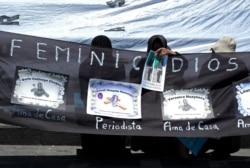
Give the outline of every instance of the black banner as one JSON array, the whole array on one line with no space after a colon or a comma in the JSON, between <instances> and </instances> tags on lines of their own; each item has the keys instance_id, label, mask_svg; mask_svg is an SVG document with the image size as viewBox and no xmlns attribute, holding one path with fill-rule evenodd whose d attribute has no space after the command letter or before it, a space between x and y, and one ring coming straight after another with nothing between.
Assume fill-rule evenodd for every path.
<instances>
[{"instance_id":1,"label":"black banner","mask_svg":"<svg viewBox=\"0 0 250 168\"><path fill-rule=\"evenodd\" d=\"M195 137L214 137L249 134L250 126L250 83L248 75L250 66L249 53L224 53L216 54L204 53L182 54L175 56L169 56L167 62L163 92L141 88L142 76L147 55L147 52L139 52L116 49L94 48L88 45L10 33L0 31L0 121L4 123L23 126L35 129L63 132L120 135L143 136L172 136ZM121 101L115 96L104 99L103 95L112 93L117 93L126 98L121 105L113 104L114 100ZM97 104L98 99L103 99L104 104ZM115 107L117 111L108 110ZM95 111L91 114L92 109L100 109Z\"/></svg>"}]
</instances>

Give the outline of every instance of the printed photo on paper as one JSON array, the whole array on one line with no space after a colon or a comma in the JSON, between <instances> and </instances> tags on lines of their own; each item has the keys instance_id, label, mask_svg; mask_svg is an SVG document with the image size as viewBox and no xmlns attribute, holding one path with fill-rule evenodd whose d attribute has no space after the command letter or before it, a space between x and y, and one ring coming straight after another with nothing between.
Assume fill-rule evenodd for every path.
<instances>
[{"instance_id":1,"label":"printed photo on paper","mask_svg":"<svg viewBox=\"0 0 250 168\"><path fill-rule=\"evenodd\" d=\"M155 52L151 50L148 55L145 63L144 68L142 79L142 87L146 89L157 91L163 91L164 87L166 70L168 56L166 56L158 57Z\"/></svg>"},{"instance_id":2,"label":"printed photo on paper","mask_svg":"<svg viewBox=\"0 0 250 168\"><path fill-rule=\"evenodd\" d=\"M205 89L190 89L176 90L172 89L164 92L163 95L162 107L163 115L163 120L176 120L197 119L205 119L214 118L214 113L213 113L211 101L209 97L209 90Z\"/></svg>"},{"instance_id":3,"label":"printed photo on paper","mask_svg":"<svg viewBox=\"0 0 250 168\"><path fill-rule=\"evenodd\" d=\"M106 116L115 118L134 119L141 119L141 88L139 84L135 84L122 82L112 81L92 78L89 82L88 94L87 103L87 114L93 115Z\"/></svg>"},{"instance_id":4,"label":"printed photo on paper","mask_svg":"<svg viewBox=\"0 0 250 168\"><path fill-rule=\"evenodd\" d=\"M249 104L250 96L250 82L244 82L246 83L242 83L238 85L236 85L236 98L238 106L238 110L239 114L240 114L245 117L250 116L250 102Z\"/></svg>"},{"instance_id":5,"label":"printed photo on paper","mask_svg":"<svg viewBox=\"0 0 250 168\"><path fill-rule=\"evenodd\" d=\"M15 84L11 100L11 103L16 104L45 107L50 108L65 110L66 106L66 95L65 95L67 88L69 77L68 75L61 74L52 72L48 72L24 67L17 67L16 70L15 80Z\"/></svg>"}]
</instances>

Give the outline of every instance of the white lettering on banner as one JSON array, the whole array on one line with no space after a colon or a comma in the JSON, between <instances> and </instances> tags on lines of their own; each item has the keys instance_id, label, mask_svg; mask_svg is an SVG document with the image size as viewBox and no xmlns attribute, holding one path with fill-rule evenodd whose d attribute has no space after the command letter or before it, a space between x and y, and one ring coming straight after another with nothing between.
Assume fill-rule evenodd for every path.
<instances>
[{"instance_id":1,"label":"white lettering on banner","mask_svg":"<svg viewBox=\"0 0 250 168\"><path fill-rule=\"evenodd\" d=\"M240 128L250 128L250 123L245 123L243 119L239 119L237 123L237 127Z\"/></svg>"},{"instance_id":2,"label":"white lettering on banner","mask_svg":"<svg viewBox=\"0 0 250 168\"><path fill-rule=\"evenodd\" d=\"M55 58L57 62L59 58L58 50L63 51L67 51L67 57L66 61L69 62L70 60L70 48L67 48L63 49L58 46L56 46L56 53Z\"/></svg>"},{"instance_id":3,"label":"white lettering on banner","mask_svg":"<svg viewBox=\"0 0 250 168\"><path fill-rule=\"evenodd\" d=\"M71 48L68 47L62 48L59 46L55 45L54 47L55 51L55 61L59 61L59 51L65 52L66 50L67 54L66 57L66 62L70 62L71 54ZM172 72L174 73L178 72L182 70L184 64L184 60L181 58L177 58L173 57L172 60ZM220 59L216 58L212 58L207 64L207 66L208 70L214 72L220 69L221 62ZM91 51L91 60L90 65L93 65L94 58L97 60L100 66L103 66L105 57L105 55L103 51L101 56L99 56L93 51ZM10 56L14 57L14 50L16 49L20 49L22 48L21 44L16 44L17 42L21 43L24 41L21 39L11 39L11 41ZM36 49L37 53L36 58L40 60L47 60L47 58L43 57L41 57L41 53L46 53L46 50L41 48L43 46L47 46L47 44L45 43L36 43L37 47ZM237 70L239 66L235 60L237 60L237 58L228 58L227 64L232 66L234 67L225 69L225 71L233 71ZM138 59L139 60L143 58L140 56L135 56L132 61L131 63L134 70L139 71L139 69L144 67L138 67L136 63ZM81 64L82 60L82 51L83 53L81 46L78 47L77 59L77 63ZM116 68L119 68L119 64L120 56L119 51L116 51L115 58L116 60L113 66ZM194 72L198 73L199 71L199 58L197 57L196 56L195 61ZM217 63L215 67L211 67L212 62L213 63ZM178 68L176 63L177 61L181 63ZM225 64L225 62L222 63Z\"/></svg>"},{"instance_id":4,"label":"white lettering on banner","mask_svg":"<svg viewBox=\"0 0 250 168\"><path fill-rule=\"evenodd\" d=\"M116 51L116 61L115 68L119 68L119 63L118 65L119 61L119 51Z\"/></svg>"},{"instance_id":5,"label":"white lettering on banner","mask_svg":"<svg viewBox=\"0 0 250 168\"><path fill-rule=\"evenodd\" d=\"M11 43L10 56L13 56L14 50L14 48L21 48L21 46L19 46L15 45L15 41L22 42L22 40L20 39L13 39L12 38Z\"/></svg>"},{"instance_id":6,"label":"white lettering on banner","mask_svg":"<svg viewBox=\"0 0 250 168\"><path fill-rule=\"evenodd\" d=\"M230 58L228 62L229 64L234 65L235 65L235 68L231 69L227 69L227 71L233 71L238 69L238 65L235 61L234 63L233 60L237 60L237 58Z\"/></svg>"},{"instance_id":7,"label":"white lettering on banner","mask_svg":"<svg viewBox=\"0 0 250 168\"><path fill-rule=\"evenodd\" d=\"M103 66L104 58L104 54L102 51L102 59L100 60L96 53L93 51L91 51L91 60L90 65L93 65L94 56L96 58L99 63L100 66Z\"/></svg>"},{"instance_id":8,"label":"white lettering on banner","mask_svg":"<svg viewBox=\"0 0 250 168\"><path fill-rule=\"evenodd\" d=\"M195 129L195 126L190 124L190 123L189 121L186 127L186 130L189 131L195 131L196 127Z\"/></svg>"},{"instance_id":9,"label":"white lettering on banner","mask_svg":"<svg viewBox=\"0 0 250 168\"><path fill-rule=\"evenodd\" d=\"M195 72L198 72L198 60L199 60L197 56L195 59Z\"/></svg>"},{"instance_id":10,"label":"white lettering on banner","mask_svg":"<svg viewBox=\"0 0 250 168\"><path fill-rule=\"evenodd\" d=\"M215 124L211 125L213 124L206 125L208 124L202 124L205 122L201 121L198 123L198 129L201 130L205 131L214 130L220 130L218 126Z\"/></svg>"},{"instance_id":11,"label":"white lettering on banner","mask_svg":"<svg viewBox=\"0 0 250 168\"><path fill-rule=\"evenodd\" d=\"M126 123L124 120L121 125L119 122L119 124L114 121L111 122L113 123L105 123L102 117L96 117L96 128L97 130L101 129L106 130L142 130L142 127L139 125L134 122L136 121L131 121L130 123Z\"/></svg>"},{"instance_id":12,"label":"white lettering on banner","mask_svg":"<svg viewBox=\"0 0 250 168\"><path fill-rule=\"evenodd\" d=\"M81 54L82 50L81 45L78 50L78 62L80 65L81 61Z\"/></svg>"},{"instance_id":13,"label":"white lettering on banner","mask_svg":"<svg viewBox=\"0 0 250 168\"><path fill-rule=\"evenodd\" d=\"M172 127L171 122L165 122L164 125L163 130L164 128L164 131L168 130L169 131L183 131L183 127L181 126L173 126Z\"/></svg>"},{"instance_id":14,"label":"white lettering on banner","mask_svg":"<svg viewBox=\"0 0 250 168\"><path fill-rule=\"evenodd\" d=\"M183 130L189 131L193 131L197 130L204 131L208 131L215 130L219 131L220 130L218 126L215 124L204 124L204 122L202 121L198 122L198 124L196 125L191 125L190 122L187 122L187 126L182 126L172 125L172 123L168 121L169 122L165 122L163 126L163 130L166 131L185 131Z\"/></svg>"},{"instance_id":15,"label":"white lettering on banner","mask_svg":"<svg viewBox=\"0 0 250 168\"><path fill-rule=\"evenodd\" d=\"M217 71L219 69L220 63L218 59L216 58L212 59L211 59L208 64L208 69L211 71ZM216 63L217 61L217 65L213 70L211 67L211 63L215 61Z\"/></svg>"},{"instance_id":16,"label":"white lettering on banner","mask_svg":"<svg viewBox=\"0 0 250 168\"><path fill-rule=\"evenodd\" d=\"M136 56L133 60L132 64L134 69L138 71L140 70L140 67L137 67L135 62L136 62L137 59L141 59L141 56Z\"/></svg>"},{"instance_id":17,"label":"white lettering on banner","mask_svg":"<svg viewBox=\"0 0 250 168\"><path fill-rule=\"evenodd\" d=\"M181 71L181 70L183 66L183 59L181 58L174 58L176 57L172 58L172 72L177 72ZM179 69L175 69L175 61L180 61L181 63L180 67L177 68Z\"/></svg>"},{"instance_id":18,"label":"white lettering on banner","mask_svg":"<svg viewBox=\"0 0 250 168\"><path fill-rule=\"evenodd\" d=\"M42 57L41 58L39 53L42 52L46 53L46 50L42 50L40 49L40 45L48 46L47 45L46 43L37 43L37 59L46 60L48 59L46 58Z\"/></svg>"},{"instance_id":19,"label":"white lettering on banner","mask_svg":"<svg viewBox=\"0 0 250 168\"><path fill-rule=\"evenodd\" d=\"M208 69L211 71L215 71L219 70L220 66L220 62L219 59L215 58L213 59L211 59L208 64ZM226 71L233 71L238 69L238 64L232 60L237 60L237 58L231 58L228 60L228 64L230 65L234 65L235 67L231 69L226 69ZM212 69L211 66L211 64L214 60L217 64L217 66L216 67Z\"/></svg>"}]
</instances>

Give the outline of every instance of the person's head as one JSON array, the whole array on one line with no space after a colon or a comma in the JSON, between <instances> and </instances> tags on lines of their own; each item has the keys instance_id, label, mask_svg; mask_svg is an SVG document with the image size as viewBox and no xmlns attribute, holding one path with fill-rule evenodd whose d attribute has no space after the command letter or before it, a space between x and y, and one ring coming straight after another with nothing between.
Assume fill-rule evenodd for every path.
<instances>
[{"instance_id":1,"label":"person's head","mask_svg":"<svg viewBox=\"0 0 250 168\"><path fill-rule=\"evenodd\" d=\"M168 48L170 49L167 44L167 41L165 37L161 35L154 35L150 37L148 41L147 52L149 52L151 50L155 51L160 48L163 47Z\"/></svg>"},{"instance_id":2,"label":"person's head","mask_svg":"<svg viewBox=\"0 0 250 168\"><path fill-rule=\"evenodd\" d=\"M103 35L99 35L95 37L94 37L91 43L91 46L99 47L108 48L112 48L112 44L111 41L107 36Z\"/></svg>"},{"instance_id":3,"label":"person's head","mask_svg":"<svg viewBox=\"0 0 250 168\"><path fill-rule=\"evenodd\" d=\"M91 42L91 46L89 54L89 56L84 62L81 66L84 69L89 73L87 77L93 77L102 79L113 80L119 80L124 78L125 76L125 70L124 65L122 61L119 62L119 68L116 67L116 57L112 54L114 54L114 51L112 47L112 43L110 39L107 36L103 35L98 35L93 38ZM85 76L87 76L86 73ZM97 57L99 58L94 58Z\"/></svg>"},{"instance_id":4,"label":"person's head","mask_svg":"<svg viewBox=\"0 0 250 168\"><path fill-rule=\"evenodd\" d=\"M215 53L226 52L235 52L236 48L236 42L232 37L226 36L221 37L214 45L213 45L209 47L209 50Z\"/></svg>"},{"instance_id":5,"label":"person's head","mask_svg":"<svg viewBox=\"0 0 250 168\"><path fill-rule=\"evenodd\" d=\"M99 35L97 36L96 36L92 39L91 44L91 50L90 55L92 51L99 56L101 56L103 52L105 56L104 62L109 62L113 60L112 57L112 45L111 41L107 36L103 35ZM88 57L90 58L92 57Z\"/></svg>"}]
</instances>

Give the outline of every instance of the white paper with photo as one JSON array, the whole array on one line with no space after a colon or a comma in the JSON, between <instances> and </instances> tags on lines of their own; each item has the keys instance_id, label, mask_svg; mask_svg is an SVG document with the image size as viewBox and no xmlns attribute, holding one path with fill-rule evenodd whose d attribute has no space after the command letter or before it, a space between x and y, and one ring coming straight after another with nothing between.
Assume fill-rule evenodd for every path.
<instances>
[{"instance_id":1,"label":"white paper with photo","mask_svg":"<svg viewBox=\"0 0 250 168\"><path fill-rule=\"evenodd\" d=\"M246 83L242 83L238 85L236 85L236 98L238 106L238 110L240 114L246 117L246 116L250 116L250 106L249 102L250 98L250 82L244 82Z\"/></svg>"},{"instance_id":2,"label":"white paper with photo","mask_svg":"<svg viewBox=\"0 0 250 168\"><path fill-rule=\"evenodd\" d=\"M93 115L106 116L115 118L134 119L141 119L141 86L138 84L129 83L97 79L92 78L89 82L88 90L87 107L87 114Z\"/></svg>"},{"instance_id":3,"label":"white paper with photo","mask_svg":"<svg viewBox=\"0 0 250 168\"><path fill-rule=\"evenodd\" d=\"M214 113L213 113L211 101L209 95L209 90L205 89L186 89L178 90L170 89L172 90L168 90L163 93L162 109L163 115L163 120L176 120L197 119L205 119L214 118Z\"/></svg>"},{"instance_id":4,"label":"white paper with photo","mask_svg":"<svg viewBox=\"0 0 250 168\"><path fill-rule=\"evenodd\" d=\"M143 88L156 91L163 91L164 89L165 78L167 62L168 56L157 57L155 52L151 50L148 54L144 67L142 78L142 82L141 83Z\"/></svg>"},{"instance_id":5,"label":"white paper with photo","mask_svg":"<svg viewBox=\"0 0 250 168\"><path fill-rule=\"evenodd\" d=\"M61 74L33 69L24 67L17 67L16 72L15 86L13 92L12 98L10 103L36 106L52 108L56 109L65 110L66 98L65 96L67 84L69 79L68 75Z\"/></svg>"}]
</instances>

